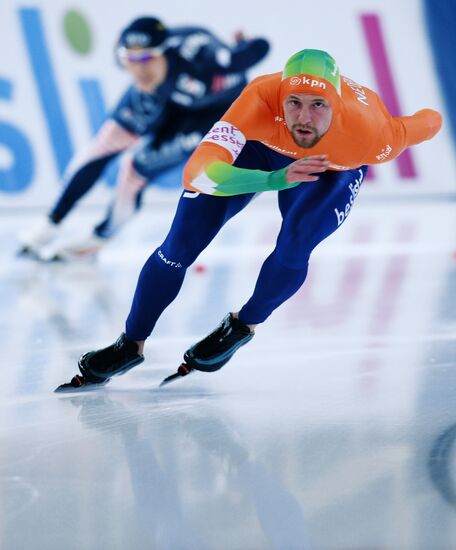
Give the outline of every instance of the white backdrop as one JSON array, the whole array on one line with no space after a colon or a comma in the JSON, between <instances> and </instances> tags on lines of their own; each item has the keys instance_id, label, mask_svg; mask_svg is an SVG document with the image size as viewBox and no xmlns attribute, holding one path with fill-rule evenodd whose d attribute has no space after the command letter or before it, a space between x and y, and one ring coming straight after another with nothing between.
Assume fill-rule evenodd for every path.
<instances>
[{"instance_id":1,"label":"white backdrop","mask_svg":"<svg viewBox=\"0 0 456 550\"><path fill-rule=\"evenodd\" d=\"M144 0L131 0L128 4L101 0L49 0L27 4L14 0L2 0L0 8L0 207L48 206L60 189L59 175L68 156L83 145L93 132L94 110L101 116L102 111L113 105L128 82L126 75L114 63L113 46L120 29L132 18L145 14L157 16L170 26L192 24L206 26L229 42L235 30L242 29L250 36L261 35L270 39L273 47L269 56L250 75L279 71L290 54L304 47L326 49L337 59L342 73L360 83L379 91L377 73L386 69L375 62L369 49L362 17L371 14L380 30L387 61L391 70L390 91L396 94L401 114L410 114L423 107L435 108L445 115L418 0L401 0L399 11L396 0L326 0L318 3L284 0L278 5L256 1L234 0L224 3L201 0L190 3L170 0L159 7ZM446 193L456 191L454 151L448 131L444 128L437 138L413 149L411 158L416 174L411 178L401 177L397 160L375 170L375 177L368 186L370 193ZM72 47L64 32L63 18L72 9L82 14L90 30L91 46L83 56ZM90 81L92 96L82 93L81 81ZM92 201L105 191L98 190Z\"/></svg>"}]
</instances>

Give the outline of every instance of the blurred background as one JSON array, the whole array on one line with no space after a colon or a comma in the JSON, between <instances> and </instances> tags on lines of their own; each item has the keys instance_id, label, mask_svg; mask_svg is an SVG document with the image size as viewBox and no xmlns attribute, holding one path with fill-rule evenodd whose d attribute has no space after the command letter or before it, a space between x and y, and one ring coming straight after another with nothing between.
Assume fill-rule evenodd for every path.
<instances>
[{"instance_id":1,"label":"blurred background","mask_svg":"<svg viewBox=\"0 0 456 550\"><path fill-rule=\"evenodd\" d=\"M401 0L400 11L393 0L351 0L343 3L331 0L317 6L311 3L285 0L278 5L232 0L222 8L218 3L199 1L189 4L172 0L161 6L135 0L127 5L102 0L71 2L60 0L26 3L7 0L0 5L1 26L0 107L0 208L48 207L59 191L59 179L72 154L87 142L130 81L114 60L114 46L120 31L128 21L138 16L153 14L170 26L203 25L230 43L236 30L242 29L247 36L264 36L271 41L272 48L267 58L252 71L250 76L279 71L291 53L307 47L327 50L335 57L344 75L379 92L393 114L410 114L423 107L433 108L444 113L445 125L437 138L406 153L396 161L371 171L372 180L369 191L401 193L455 194L455 158L451 130L454 119L454 84L451 64L452 2ZM165 179L164 185L180 185L176 173ZM95 201L102 188L88 199L88 203Z\"/></svg>"}]
</instances>

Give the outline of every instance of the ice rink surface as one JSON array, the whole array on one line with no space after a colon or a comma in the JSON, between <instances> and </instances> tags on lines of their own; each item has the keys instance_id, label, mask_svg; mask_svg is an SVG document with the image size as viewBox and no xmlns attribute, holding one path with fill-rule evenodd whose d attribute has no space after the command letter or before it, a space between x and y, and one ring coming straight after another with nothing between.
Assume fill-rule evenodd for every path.
<instances>
[{"instance_id":1,"label":"ice rink surface","mask_svg":"<svg viewBox=\"0 0 456 550\"><path fill-rule=\"evenodd\" d=\"M98 262L73 265L41 265L15 257L17 230L34 220L35 213L2 215L0 238L1 350L3 359L0 389L0 548L4 550L105 550L184 549L257 550L456 550L456 202L360 199L345 225L314 252L307 284L257 331L255 338L221 371L213 374L196 373L161 390L157 384L176 369L186 348L212 329L229 310L237 310L249 296L262 261L272 248L279 222L275 205L262 197L231 222L190 271L177 301L166 311L146 345L146 362L97 392L75 395L56 395L53 389L76 373L77 358L83 352L110 344L122 330L140 267L165 234L174 209L165 203L147 209L101 253ZM76 230L89 231L90 215L74 214Z\"/></svg>"}]
</instances>

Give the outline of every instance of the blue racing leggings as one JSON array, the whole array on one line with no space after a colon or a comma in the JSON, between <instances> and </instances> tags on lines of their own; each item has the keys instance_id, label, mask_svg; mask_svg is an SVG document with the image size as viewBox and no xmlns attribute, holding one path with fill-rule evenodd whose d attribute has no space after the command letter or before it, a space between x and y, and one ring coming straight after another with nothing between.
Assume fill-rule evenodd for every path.
<instances>
[{"instance_id":1,"label":"blue racing leggings","mask_svg":"<svg viewBox=\"0 0 456 550\"><path fill-rule=\"evenodd\" d=\"M366 166L358 169L340 172L328 171L320 175L319 180L278 192L278 203L282 218L282 224L274 250L265 261L260 271L253 294L240 311L239 316L245 324L257 324L265 321L270 314L297 291L306 279L309 257L314 248L341 225L349 213L367 171ZM212 240L227 221L240 211L250 202L254 195L248 194L229 197L217 197L196 193L184 192L180 198L171 228L163 244L151 255L142 268L126 325L126 336L135 340L145 340L151 333L160 315L179 293L187 269ZM258 142L248 142L236 161L235 166L273 171L289 164L294 160L271 150Z\"/></svg>"}]
</instances>

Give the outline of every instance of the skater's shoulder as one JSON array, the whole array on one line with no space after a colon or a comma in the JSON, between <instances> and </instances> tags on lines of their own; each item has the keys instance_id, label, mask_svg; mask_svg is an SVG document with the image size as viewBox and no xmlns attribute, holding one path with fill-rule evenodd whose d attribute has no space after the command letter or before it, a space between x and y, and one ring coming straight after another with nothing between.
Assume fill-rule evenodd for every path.
<instances>
[{"instance_id":1,"label":"skater's shoulder","mask_svg":"<svg viewBox=\"0 0 456 550\"><path fill-rule=\"evenodd\" d=\"M276 96L278 92L280 87L281 77L281 73L272 73L259 76L255 78L246 86L245 90L250 92L259 94L263 96L270 96L268 95Z\"/></svg>"},{"instance_id":2,"label":"skater's shoulder","mask_svg":"<svg viewBox=\"0 0 456 550\"><path fill-rule=\"evenodd\" d=\"M281 77L281 73L273 73L271 74L266 74L255 78L248 84L241 95L247 100L251 101L255 97L269 105L275 105L279 96Z\"/></svg>"}]
</instances>

